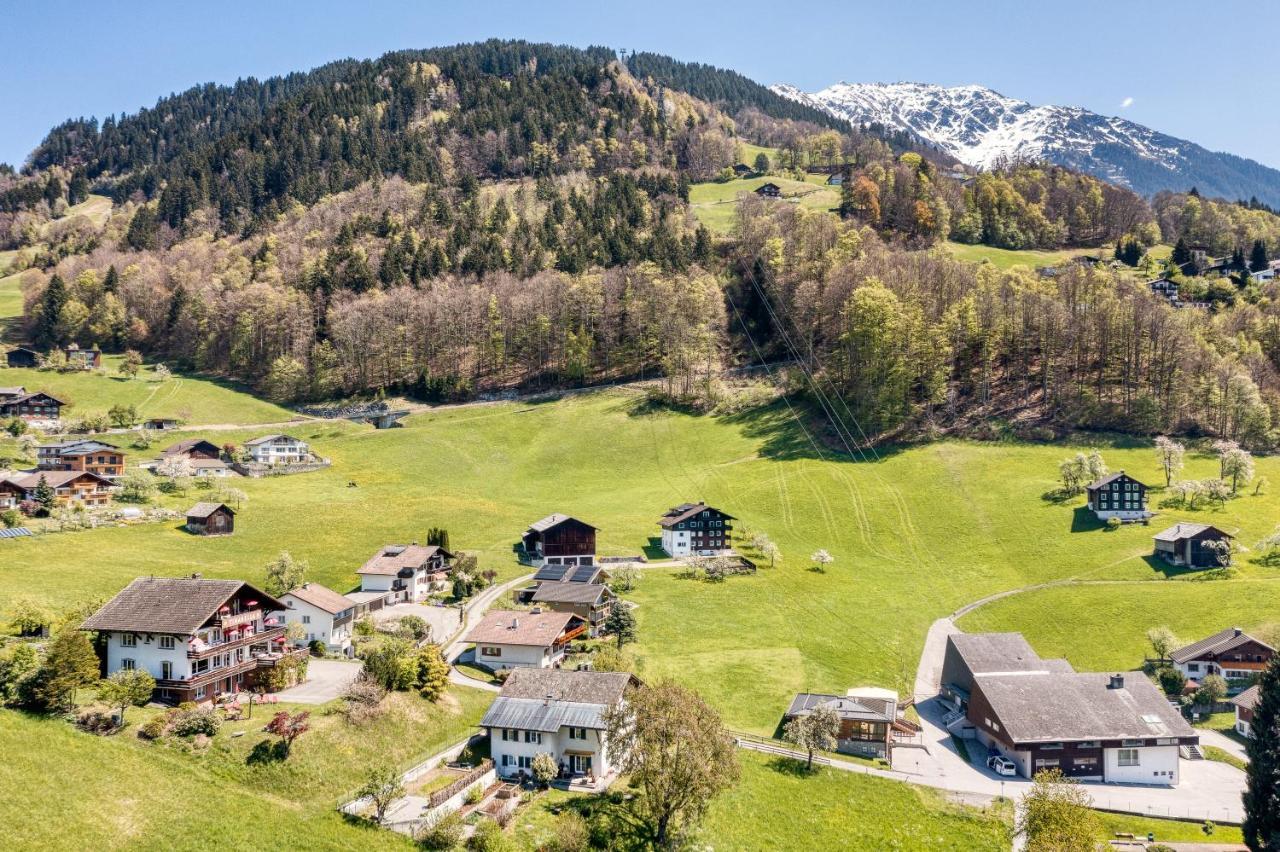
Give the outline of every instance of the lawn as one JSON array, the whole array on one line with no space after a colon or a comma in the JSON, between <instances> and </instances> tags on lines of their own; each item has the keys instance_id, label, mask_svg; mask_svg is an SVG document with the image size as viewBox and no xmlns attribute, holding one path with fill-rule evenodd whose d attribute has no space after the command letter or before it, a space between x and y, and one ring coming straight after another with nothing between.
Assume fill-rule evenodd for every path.
<instances>
[{"instance_id":1,"label":"lawn","mask_svg":"<svg viewBox=\"0 0 1280 852\"><path fill-rule=\"evenodd\" d=\"M1099 839L1112 840L1117 833L1128 833L1144 840L1150 832L1158 842L1190 842L1236 844L1243 842L1240 827L1225 825L1216 826L1212 835L1206 835L1201 823L1143 817L1103 812L1096 812L1104 829Z\"/></svg>"},{"instance_id":2,"label":"lawn","mask_svg":"<svg viewBox=\"0 0 1280 852\"><path fill-rule=\"evenodd\" d=\"M19 321L23 311L23 296L20 284L21 274L0 277L0 341L14 340L17 336ZM0 257L0 273L8 262Z\"/></svg>"},{"instance_id":3,"label":"lawn","mask_svg":"<svg viewBox=\"0 0 1280 852\"><path fill-rule=\"evenodd\" d=\"M739 783L714 801L699 833L701 845L718 850L840 850L1002 850L1008 848L1011 817L1008 809L981 809L950 804L934 790L863 775L822 768L807 774L800 762L739 750L738 757L742 772ZM524 849L535 849L552 839L556 814L570 805L586 813L613 805L584 799L571 802L566 794L551 791L522 806L510 830Z\"/></svg>"},{"instance_id":4,"label":"lawn","mask_svg":"<svg viewBox=\"0 0 1280 852\"><path fill-rule=\"evenodd\" d=\"M106 412L113 404L134 405L141 417L174 417L199 425L267 423L282 422L297 416L289 410L251 396L231 383L216 378L176 374L164 381L157 380L150 365L144 368L137 377L130 379L117 374L122 355L106 355L100 371L62 373L49 370L0 367L0 385L20 385L49 392L70 405L63 412L63 418L73 419ZM0 310L6 300L4 290L0 289Z\"/></svg>"},{"instance_id":5,"label":"lawn","mask_svg":"<svg viewBox=\"0 0 1280 852\"><path fill-rule=\"evenodd\" d=\"M391 695L389 711L361 729L352 727L340 716L326 714L322 708L287 708L313 710L313 730L299 738L286 762L253 763L248 759L255 746L267 737L260 732L269 708L256 708L254 720L225 724L203 755L175 746L149 743L136 737L136 729L154 710L129 710L129 728L107 739L82 733L63 721L0 710L0 790L0 824L7 826L6 849L234 848L383 849L413 848L399 835L347 822L336 813L337 798L360 785L372 769L383 764L403 768L468 735L491 697L487 693L454 687L440 705L432 705L411 694Z\"/></svg>"},{"instance_id":6,"label":"lawn","mask_svg":"<svg viewBox=\"0 0 1280 852\"><path fill-rule=\"evenodd\" d=\"M790 199L807 209L825 211L838 207L840 200L839 188L825 186L826 175L809 175L804 182L777 176L770 176L731 180L726 182L710 182L693 184L690 188L690 204L697 219L715 233L724 234L730 233L735 224L738 195L753 192L765 183L772 182L781 188L783 199Z\"/></svg>"},{"instance_id":7,"label":"lawn","mask_svg":"<svg viewBox=\"0 0 1280 852\"><path fill-rule=\"evenodd\" d=\"M1010 250L984 245L947 242L942 244L945 250L959 259L979 263L986 261L1001 269L1009 269L1017 266L1042 267L1058 265L1077 255L1088 254L1110 257L1112 248L1108 247L1051 251L1033 250Z\"/></svg>"}]
</instances>

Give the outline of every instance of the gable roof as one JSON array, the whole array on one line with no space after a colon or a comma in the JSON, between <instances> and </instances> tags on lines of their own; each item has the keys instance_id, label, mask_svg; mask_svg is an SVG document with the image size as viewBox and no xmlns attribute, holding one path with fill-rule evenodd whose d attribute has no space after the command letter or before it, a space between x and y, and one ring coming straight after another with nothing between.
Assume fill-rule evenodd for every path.
<instances>
[{"instance_id":1,"label":"gable roof","mask_svg":"<svg viewBox=\"0 0 1280 852\"><path fill-rule=\"evenodd\" d=\"M300 444L305 443L299 439L288 435L278 433L263 436L243 442L245 446L252 446L282 440Z\"/></svg>"},{"instance_id":2,"label":"gable roof","mask_svg":"<svg viewBox=\"0 0 1280 852\"><path fill-rule=\"evenodd\" d=\"M292 596L323 611L335 615L356 605L356 602L339 593L320 584L311 581L287 592L284 596Z\"/></svg>"},{"instance_id":3,"label":"gable roof","mask_svg":"<svg viewBox=\"0 0 1280 852\"><path fill-rule=\"evenodd\" d=\"M385 545L356 571L357 574L388 576L394 576L403 570L414 570L422 566L439 551L446 556L451 555L434 545L423 546L415 544L407 545Z\"/></svg>"},{"instance_id":4,"label":"gable roof","mask_svg":"<svg viewBox=\"0 0 1280 852\"><path fill-rule=\"evenodd\" d=\"M220 448L215 444L205 439L199 438L192 438L179 441L165 448L161 452L161 456L166 456L186 454L203 445L207 445L214 453L220 453Z\"/></svg>"},{"instance_id":5,"label":"gable roof","mask_svg":"<svg viewBox=\"0 0 1280 852\"><path fill-rule=\"evenodd\" d=\"M816 707L827 706L835 710L839 718L845 720L893 722L894 718L886 702L878 702L878 707L872 706L868 700L849 697L824 694L799 693L794 698L786 713L787 717L809 715Z\"/></svg>"},{"instance_id":6,"label":"gable roof","mask_svg":"<svg viewBox=\"0 0 1280 852\"><path fill-rule=\"evenodd\" d=\"M563 581L557 582L544 582L539 585L531 598L532 602L577 603L597 604L605 597L612 594L604 584Z\"/></svg>"},{"instance_id":7,"label":"gable roof","mask_svg":"<svg viewBox=\"0 0 1280 852\"><path fill-rule=\"evenodd\" d=\"M1227 538L1232 538L1231 535L1211 525L1199 523L1180 522L1154 535L1154 541L1173 542L1190 538L1210 530L1214 531Z\"/></svg>"},{"instance_id":8,"label":"gable roof","mask_svg":"<svg viewBox=\"0 0 1280 852\"><path fill-rule=\"evenodd\" d=\"M531 524L525 532L544 532L548 530L568 521L574 521L593 530L597 528L578 519L573 517L558 513L553 513Z\"/></svg>"},{"instance_id":9,"label":"gable roof","mask_svg":"<svg viewBox=\"0 0 1280 852\"><path fill-rule=\"evenodd\" d=\"M505 610L495 610L487 613L479 624L472 628L463 641L474 643L486 643L542 647L550 647L575 621L582 622L581 618L571 613L559 612L545 612L539 613Z\"/></svg>"},{"instance_id":10,"label":"gable roof","mask_svg":"<svg viewBox=\"0 0 1280 852\"><path fill-rule=\"evenodd\" d=\"M222 508L232 515L236 512L225 504L217 502L205 502L203 501L196 504L185 512L187 518L207 518Z\"/></svg>"},{"instance_id":11,"label":"gable roof","mask_svg":"<svg viewBox=\"0 0 1280 852\"><path fill-rule=\"evenodd\" d=\"M1244 710L1251 710L1255 709L1260 697L1260 687L1256 683L1232 699L1230 703Z\"/></svg>"},{"instance_id":12,"label":"gable roof","mask_svg":"<svg viewBox=\"0 0 1280 852\"><path fill-rule=\"evenodd\" d=\"M38 487L40 478L44 477L47 484L52 488L62 487L73 481L82 477L89 477L110 486L115 486L111 480L90 471L37 471L18 476L8 477L10 481L22 488L30 490Z\"/></svg>"},{"instance_id":13,"label":"gable roof","mask_svg":"<svg viewBox=\"0 0 1280 852\"><path fill-rule=\"evenodd\" d=\"M1203 655L1214 654L1220 654L1245 644L1251 642L1270 648L1270 646L1250 636L1238 627L1233 627L1218 632L1206 638L1171 652L1170 657L1175 663L1184 663L1198 659Z\"/></svg>"},{"instance_id":14,"label":"gable roof","mask_svg":"<svg viewBox=\"0 0 1280 852\"><path fill-rule=\"evenodd\" d=\"M84 630L146 632L191 635L214 615L227 600L243 588L254 594L265 609L285 609L283 603L242 581L220 579L147 577L134 580L81 625Z\"/></svg>"},{"instance_id":15,"label":"gable roof","mask_svg":"<svg viewBox=\"0 0 1280 852\"><path fill-rule=\"evenodd\" d=\"M92 454L96 452L109 451L117 453L123 452L119 447L96 440L85 440L79 441L65 442L58 455L65 456L75 456Z\"/></svg>"},{"instance_id":16,"label":"gable roof","mask_svg":"<svg viewBox=\"0 0 1280 852\"><path fill-rule=\"evenodd\" d=\"M1030 646L1021 633L997 633L969 634L959 633L948 636L948 642L955 647L970 672L975 676L1014 672L1074 672L1068 661L1060 659L1043 660Z\"/></svg>"},{"instance_id":17,"label":"gable roof","mask_svg":"<svg viewBox=\"0 0 1280 852\"><path fill-rule=\"evenodd\" d=\"M21 386L15 386L11 387L0 387L0 397L8 397L25 395L26 391L25 387Z\"/></svg>"},{"instance_id":18,"label":"gable roof","mask_svg":"<svg viewBox=\"0 0 1280 852\"><path fill-rule=\"evenodd\" d=\"M568 671L553 669L518 668L513 671L480 722L481 727L535 730L552 733L565 726L604 730L606 725L603 717L605 710L623 699L628 686L638 686L639 682L633 675L623 672Z\"/></svg>"},{"instance_id":19,"label":"gable roof","mask_svg":"<svg viewBox=\"0 0 1280 852\"><path fill-rule=\"evenodd\" d=\"M44 391L35 391L19 396L4 400L5 405L19 404L43 397L61 406L66 404L65 402Z\"/></svg>"},{"instance_id":20,"label":"gable roof","mask_svg":"<svg viewBox=\"0 0 1280 852\"><path fill-rule=\"evenodd\" d=\"M1142 486L1141 482L1128 475L1122 470L1103 477L1087 485L1085 490L1096 490L1112 483L1118 480L1125 479L1130 480Z\"/></svg>"},{"instance_id":21,"label":"gable roof","mask_svg":"<svg viewBox=\"0 0 1280 852\"><path fill-rule=\"evenodd\" d=\"M591 584L598 583L603 570L599 565L566 565L548 564L543 566L535 573L534 580L539 583L554 582L565 582L583 584Z\"/></svg>"},{"instance_id":22,"label":"gable roof","mask_svg":"<svg viewBox=\"0 0 1280 852\"><path fill-rule=\"evenodd\" d=\"M1176 710L1172 709L1166 696L1139 670L1116 676L1105 673L1029 673L989 675L977 680L975 689L980 690L1008 735L1015 743L1195 736L1195 732ZM1112 677L1123 677L1123 686L1111 688Z\"/></svg>"},{"instance_id":23,"label":"gable roof","mask_svg":"<svg viewBox=\"0 0 1280 852\"><path fill-rule=\"evenodd\" d=\"M757 194L766 191L770 188L774 190L780 191L781 187L775 183L771 182L766 182L754 190Z\"/></svg>"},{"instance_id":24,"label":"gable roof","mask_svg":"<svg viewBox=\"0 0 1280 852\"><path fill-rule=\"evenodd\" d=\"M711 510L728 519L737 519L708 505L704 502L686 503L669 509L659 521L660 526L671 527L697 515L705 510Z\"/></svg>"}]
</instances>

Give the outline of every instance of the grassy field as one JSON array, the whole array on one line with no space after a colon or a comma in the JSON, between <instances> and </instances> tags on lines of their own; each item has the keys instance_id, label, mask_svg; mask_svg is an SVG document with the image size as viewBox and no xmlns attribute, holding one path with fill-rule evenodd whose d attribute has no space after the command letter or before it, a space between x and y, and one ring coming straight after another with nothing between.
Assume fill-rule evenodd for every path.
<instances>
[{"instance_id":1,"label":"grassy field","mask_svg":"<svg viewBox=\"0 0 1280 852\"><path fill-rule=\"evenodd\" d=\"M1242 843L1241 829L1236 826L1216 826L1213 835L1205 835L1202 824L1172 820L1142 817L1102 812L1097 812L1104 829L1100 839L1109 840L1114 839L1117 833L1128 833L1145 840L1149 832L1154 835L1157 842Z\"/></svg>"},{"instance_id":2,"label":"grassy field","mask_svg":"<svg viewBox=\"0 0 1280 852\"><path fill-rule=\"evenodd\" d=\"M20 284L20 274L0 277L0 342L15 340L18 330L19 321L23 311L23 297ZM0 274L7 262L0 256Z\"/></svg>"},{"instance_id":3,"label":"grassy field","mask_svg":"<svg viewBox=\"0 0 1280 852\"><path fill-rule=\"evenodd\" d=\"M340 716L312 708L312 720L313 729L298 740L286 762L250 760L253 748L267 737L260 733L268 708L257 708L254 720L225 724L204 752L139 740L135 729L155 711L131 709L127 730L106 739L82 733L62 721L0 710L0 750L7 756L0 764L0 824L6 825L6 849L174 849L245 848L372 849L413 848L402 836L345 821L334 809L339 796L359 786L375 766L405 767L470 734L491 697L485 692L454 687L439 705L432 705L409 693L390 696L388 712L364 727L353 728Z\"/></svg>"},{"instance_id":4,"label":"grassy field","mask_svg":"<svg viewBox=\"0 0 1280 852\"><path fill-rule=\"evenodd\" d=\"M1011 815L1007 809L981 809L954 805L932 790L861 775L822 768L807 774L799 762L741 750L738 754L742 774L739 784L714 802L699 836L700 843L716 850L928 850L961 852L1008 849ZM555 816L570 805L586 813L605 806L551 790L520 810L510 830L523 849L537 849L553 837Z\"/></svg>"},{"instance_id":5,"label":"grassy field","mask_svg":"<svg viewBox=\"0 0 1280 852\"><path fill-rule=\"evenodd\" d=\"M293 412L246 394L229 383L213 378L176 374L162 383L156 379L151 366L145 366L136 378L128 379L116 373L122 356L106 355L101 371L62 373L49 370L0 367L0 385L20 385L49 392L70 405L63 412L63 418L73 419L106 412L114 404L134 405L141 417L177 417L193 424L245 424L283 422L296 416ZM5 301L4 292L0 289L0 308Z\"/></svg>"},{"instance_id":6,"label":"grassy field","mask_svg":"<svg viewBox=\"0 0 1280 852\"><path fill-rule=\"evenodd\" d=\"M977 263L988 262L1001 269L1007 269L1019 266L1024 266L1037 268L1062 264L1074 256L1092 254L1110 258L1111 247L1080 249L1069 249L1054 251L1028 250L1012 250L983 245L947 242L942 244L943 248L957 258Z\"/></svg>"},{"instance_id":7,"label":"grassy field","mask_svg":"<svg viewBox=\"0 0 1280 852\"><path fill-rule=\"evenodd\" d=\"M697 219L715 233L728 234L734 227L738 195L745 192L753 192L763 184L770 182L777 184L781 189L784 199L792 199L806 209L826 211L838 206L840 199L839 188L825 186L826 175L808 175L805 181L797 181L789 178L772 176L732 180L724 183L712 182L693 184L690 188L690 205Z\"/></svg>"}]
</instances>

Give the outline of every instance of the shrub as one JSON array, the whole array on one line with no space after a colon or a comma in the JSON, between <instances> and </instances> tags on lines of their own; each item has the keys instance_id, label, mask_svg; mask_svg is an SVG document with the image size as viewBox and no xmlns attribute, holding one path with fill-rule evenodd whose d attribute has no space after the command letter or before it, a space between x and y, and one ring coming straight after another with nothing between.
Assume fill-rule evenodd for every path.
<instances>
[{"instance_id":1,"label":"shrub","mask_svg":"<svg viewBox=\"0 0 1280 852\"><path fill-rule=\"evenodd\" d=\"M1160 686L1167 695L1176 696L1181 695L1186 683L1186 678L1177 670L1169 666L1165 666L1156 671L1156 676Z\"/></svg>"},{"instance_id":2,"label":"shrub","mask_svg":"<svg viewBox=\"0 0 1280 852\"><path fill-rule=\"evenodd\" d=\"M155 715L141 726L138 732L138 736L150 740L156 740L161 738L167 733L169 725L169 713Z\"/></svg>"},{"instance_id":3,"label":"shrub","mask_svg":"<svg viewBox=\"0 0 1280 852\"><path fill-rule=\"evenodd\" d=\"M514 848L514 844L498 823L490 820L483 820L476 827L475 832L468 841L467 848L476 852L505 852Z\"/></svg>"},{"instance_id":4,"label":"shrub","mask_svg":"<svg viewBox=\"0 0 1280 852\"><path fill-rule=\"evenodd\" d=\"M455 848L461 842L464 828L463 818L456 812L452 812L426 821L416 830L415 839L422 848L434 852L446 852Z\"/></svg>"},{"instance_id":5,"label":"shrub","mask_svg":"<svg viewBox=\"0 0 1280 852\"><path fill-rule=\"evenodd\" d=\"M307 644L309 652L312 656L323 657L326 652L325 643L320 640L313 640Z\"/></svg>"},{"instance_id":6,"label":"shrub","mask_svg":"<svg viewBox=\"0 0 1280 852\"><path fill-rule=\"evenodd\" d=\"M471 805L477 804L483 798L484 790L481 784L476 784L467 790L464 800L466 804Z\"/></svg>"},{"instance_id":7,"label":"shrub","mask_svg":"<svg viewBox=\"0 0 1280 852\"><path fill-rule=\"evenodd\" d=\"M590 833L586 821L577 811L567 810L558 817L554 825L555 835L547 846L548 852L586 852L590 847Z\"/></svg>"},{"instance_id":8,"label":"shrub","mask_svg":"<svg viewBox=\"0 0 1280 852\"><path fill-rule=\"evenodd\" d=\"M5 527L10 528L19 526L21 522L21 514L15 509L9 509L0 514L0 523L3 523Z\"/></svg>"},{"instance_id":9,"label":"shrub","mask_svg":"<svg viewBox=\"0 0 1280 852\"><path fill-rule=\"evenodd\" d=\"M549 752L540 752L535 755L531 765L532 775L541 786L546 787L555 779L559 772L559 768L554 757Z\"/></svg>"},{"instance_id":10,"label":"shrub","mask_svg":"<svg viewBox=\"0 0 1280 852\"><path fill-rule=\"evenodd\" d=\"M1112 531L1117 530L1121 527L1121 522L1119 518L1113 517L1107 519L1106 524L1107 529Z\"/></svg>"},{"instance_id":11,"label":"shrub","mask_svg":"<svg viewBox=\"0 0 1280 852\"><path fill-rule=\"evenodd\" d=\"M76 720L77 727L89 733L103 735L115 732L118 728L115 718L112 713L96 710L87 710L80 713Z\"/></svg>"},{"instance_id":12,"label":"shrub","mask_svg":"<svg viewBox=\"0 0 1280 852\"><path fill-rule=\"evenodd\" d=\"M182 737L199 735L214 736L220 728L221 722L221 717L215 709L210 707L206 708L192 707L192 709L179 709L172 721L172 731L174 735Z\"/></svg>"}]
</instances>

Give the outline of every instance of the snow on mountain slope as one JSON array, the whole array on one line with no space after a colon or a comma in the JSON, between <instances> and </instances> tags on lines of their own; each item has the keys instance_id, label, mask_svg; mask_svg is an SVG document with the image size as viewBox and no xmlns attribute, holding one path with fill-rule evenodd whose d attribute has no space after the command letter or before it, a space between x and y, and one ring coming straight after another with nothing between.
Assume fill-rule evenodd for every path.
<instances>
[{"instance_id":1,"label":"snow on mountain slope","mask_svg":"<svg viewBox=\"0 0 1280 852\"><path fill-rule=\"evenodd\" d=\"M1216 152L1117 117L1106 117L1078 107L1036 106L980 86L946 87L908 82L859 84L842 82L810 94L784 83L771 87L776 93L813 106L856 125L875 124L907 132L972 166L987 169L1003 158L1046 160L1090 173L1148 195L1164 189L1184 191L1194 185L1206 194L1234 199L1256 196L1273 204L1280 202L1280 171L1234 155Z\"/></svg>"}]
</instances>

